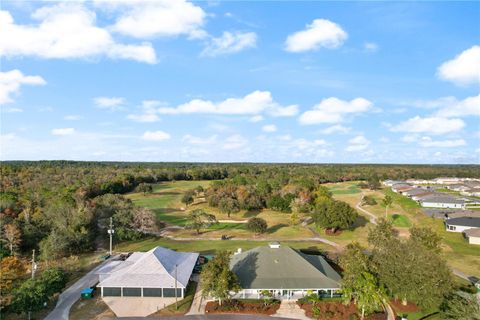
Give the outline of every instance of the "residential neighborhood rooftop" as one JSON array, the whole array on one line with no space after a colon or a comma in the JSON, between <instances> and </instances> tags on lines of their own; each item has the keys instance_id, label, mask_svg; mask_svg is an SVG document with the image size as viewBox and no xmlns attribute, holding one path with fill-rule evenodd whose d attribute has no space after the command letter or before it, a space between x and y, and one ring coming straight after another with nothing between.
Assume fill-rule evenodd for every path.
<instances>
[{"instance_id":1,"label":"residential neighborhood rooftop","mask_svg":"<svg viewBox=\"0 0 480 320\"><path fill-rule=\"evenodd\" d=\"M459 217L455 218L447 219L446 222L449 225L464 226L469 227L480 228L480 218L476 217Z\"/></svg>"}]
</instances>

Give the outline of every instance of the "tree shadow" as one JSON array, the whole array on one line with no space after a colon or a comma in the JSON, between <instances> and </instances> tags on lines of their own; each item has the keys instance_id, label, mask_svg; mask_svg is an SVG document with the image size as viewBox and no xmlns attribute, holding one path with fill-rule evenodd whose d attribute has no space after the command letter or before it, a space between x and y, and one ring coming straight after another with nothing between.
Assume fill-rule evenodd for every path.
<instances>
[{"instance_id":1,"label":"tree shadow","mask_svg":"<svg viewBox=\"0 0 480 320\"><path fill-rule=\"evenodd\" d=\"M357 219L352 226L347 229L347 230L352 231L359 227L363 227L367 225L368 222L369 224L369 220L365 217L361 215L359 215Z\"/></svg>"},{"instance_id":2,"label":"tree shadow","mask_svg":"<svg viewBox=\"0 0 480 320\"><path fill-rule=\"evenodd\" d=\"M151 210L156 213L169 213L178 212L179 210L180 209L172 208L159 208Z\"/></svg>"},{"instance_id":3,"label":"tree shadow","mask_svg":"<svg viewBox=\"0 0 480 320\"><path fill-rule=\"evenodd\" d=\"M248 218L257 216L261 211L257 209L252 209L254 210L248 210L248 211L244 213L243 217L244 217Z\"/></svg>"},{"instance_id":4,"label":"tree shadow","mask_svg":"<svg viewBox=\"0 0 480 320\"><path fill-rule=\"evenodd\" d=\"M281 229L281 228L289 226L286 224L281 223L270 227L270 228L267 229L267 233L270 233L271 234Z\"/></svg>"},{"instance_id":5,"label":"tree shadow","mask_svg":"<svg viewBox=\"0 0 480 320\"><path fill-rule=\"evenodd\" d=\"M256 252L249 252L243 259L234 264L232 270L237 276L239 280L240 286L243 288L249 288L253 282L257 277L256 271L257 267L258 253Z\"/></svg>"}]
</instances>

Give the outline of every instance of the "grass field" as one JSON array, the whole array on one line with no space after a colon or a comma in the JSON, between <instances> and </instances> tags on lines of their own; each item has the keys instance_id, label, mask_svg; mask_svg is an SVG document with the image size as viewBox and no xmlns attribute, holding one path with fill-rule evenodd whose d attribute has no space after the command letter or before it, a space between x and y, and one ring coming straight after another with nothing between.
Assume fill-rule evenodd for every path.
<instances>
[{"instance_id":1,"label":"grass field","mask_svg":"<svg viewBox=\"0 0 480 320\"><path fill-rule=\"evenodd\" d=\"M122 252L143 251L147 251L157 246L167 247L173 250L182 251L189 251L198 252L202 254L214 254L220 250L227 250L234 251L240 248L247 250L259 246L267 245L269 241L234 240L214 241L205 240L183 241L179 241L162 238L153 237L138 241L125 242L116 246L114 251ZM297 249L305 249L317 251L326 251L331 250L331 247L325 244L311 241L309 242L303 242L285 241L281 243Z\"/></svg>"},{"instance_id":2,"label":"grass field","mask_svg":"<svg viewBox=\"0 0 480 320\"><path fill-rule=\"evenodd\" d=\"M405 227L407 228L411 226L411 224L409 220L405 215L394 214L388 216L388 220L391 221L393 226L396 227Z\"/></svg>"},{"instance_id":3,"label":"grass field","mask_svg":"<svg viewBox=\"0 0 480 320\"><path fill-rule=\"evenodd\" d=\"M127 197L133 201L135 205L148 208L154 212L159 220L168 224L180 225L181 226L186 224L186 213L180 209L185 206L180 201L185 191L192 189L199 185L205 188L210 184L210 181L175 181L173 182L166 182L154 185L152 194L134 193L128 194Z\"/></svg>"},{"instance_id":4,"label":"grass field","mask_svg":"<svg viewBox=\"0 0 480 320\"><path fill-rule=\"evenodd\" d=\"M344 183L336 183L328 184L326 185L333 195L350 194L356 194L361 192L361 189L357 186L358 182L346 182Z\"/></svg>"}]
</instances>

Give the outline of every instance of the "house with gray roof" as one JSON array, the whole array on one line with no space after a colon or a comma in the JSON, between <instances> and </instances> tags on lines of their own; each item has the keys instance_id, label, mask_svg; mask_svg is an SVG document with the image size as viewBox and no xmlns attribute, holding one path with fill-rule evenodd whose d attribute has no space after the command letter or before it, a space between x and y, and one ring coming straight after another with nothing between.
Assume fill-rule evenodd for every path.
<instances>
[{"instance_id":1,"label":"house with gray roof","mask_svg":"<svg viewBox=\"0 0 480 320\"><path fill-rule=\"evenodd\" d=\"M472 217L468 216L470 217L464 217L450 218L445 220L446 231L453 232L463 232L469 229L478 228L480 228L480 218L478 217Z\"/></svg>"},{"instance_id":2,"label":"house with gray roof","mask_svg":"<svg viewBox=\"0 0 480 320\"><path fill-rule=\"evenodd\" d=\"M199 257L199 253L178 252L162 247L156 247L147 252L135 252L122 262L111 263L111 267L102 268L99 272L99 282L97 286L101 291L102 298L118 316L146 316L184 297L194 267Z\"/></svg>"},{"instance_id":3,"label":"house with gray roof","mask_svg":"<svg viewBox=\"0 0 480 320\"><path fill-rule=\"evenodd\" d=\"M277 243L270 244L272 245L259 247L243 252L239 252L232 257L230 263L230 268L237 275L242 290L234 297L241 298L251 298L258 299L262 297L262 291L267 290L277 299L296 299L306 295L308 290L323 296L332 296L336 294L340 288L340 283L341 277L329 264L321 255L310 255Z\"/></svg>"},{"instance_id":4,"label":"house with gray roof","mask_svg":"<svg viewBox=\"0 0 480 320\"><path fill-rule=\"evenodd\" d=\"M469 244L473 244L480 245L480 228L472 228L468 229L463 232L466 238L468 239L469 243Z\"/></svg>"},{"instance_id":5,"label":"house with gray roof","mask_svg":"<svg viewBox=\"0 0 480 320\"><path fill-rule=\"evenodd\" d=\"M432 208L442 208L461 209L465 209L465 200L447 195L435 194L434 195L423 197L418 200L419 204L423 207Z\"/></svg>"}]
</instances>

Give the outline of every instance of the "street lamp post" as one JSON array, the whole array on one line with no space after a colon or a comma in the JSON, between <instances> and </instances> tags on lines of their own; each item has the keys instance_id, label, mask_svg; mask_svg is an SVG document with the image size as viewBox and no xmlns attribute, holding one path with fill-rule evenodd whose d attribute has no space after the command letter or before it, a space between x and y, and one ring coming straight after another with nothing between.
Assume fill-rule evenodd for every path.
<instances>
[{"instance_id":1,"label":"street lamp post","mask_svg":"<svg viewBox=\"0 0 480 320\"><path fill-rule=\"evenodd\" d=\"M108 231L107 231L109 235L110 245L109 251L110 257L112 254L112 240L114 232L113 225L113 221L111 216L110 218L110 223Z\"/></svg>"}]
</instances>

